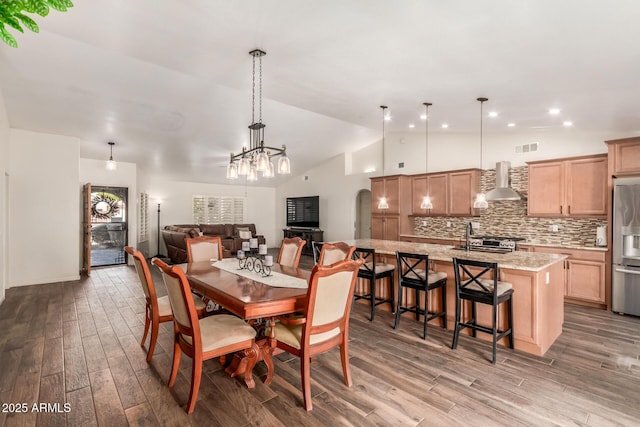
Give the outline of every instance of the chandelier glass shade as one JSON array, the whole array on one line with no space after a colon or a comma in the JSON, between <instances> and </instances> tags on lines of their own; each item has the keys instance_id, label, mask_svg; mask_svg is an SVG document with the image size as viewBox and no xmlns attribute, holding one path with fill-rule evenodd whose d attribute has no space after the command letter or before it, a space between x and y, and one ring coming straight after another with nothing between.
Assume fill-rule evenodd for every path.
<instances>
[{"instance_id":1,"label":"chandelier glass shade","mask_svg":"<svg viewBox=\"0 0 640 427\"><path fill-rule=\"evenodd\" d=\"M113 146L116 144L113 142L108 142L108 143L110 147L110 155L109 159L106 163L106 169L110 171L114 171L117 169L117 165L115 161L113 159Z\"/></svg>"},{"instance_id":2,"label":"chandelier glass shade","mask_svg":"<svg viewBox=\"0 0 640 427\"><path fill-rule=\"evenodd\" d=\"M262 121L262 58L267 52L257 49L248 52L253 58L252 87L252 122L249 126L249 147L244 146L241 153L237 154L231 153L226 175L226 179L236 179L241 176L246 176L248 181L258 181L258 172L262 172L262 178L270 178L275 176L276 171L271 158L279 156L277 174L291 174L290 161L286 154L286 146L282 144L281 148L266 146L264 142L264 130L266 126ZM258 118L256 122L256 61L259 65L258 106Z\"/></svg>"},{"instance_id":3,"label":"chandelier glass shade","mask_svg":"<svg viewBox=\"0 0 640 427\"><path fill-rule=\"evenodd\" d=\"M483 125L482 127L483 119L483 103L489 100L488 98L481 97L476 100L480 102L480 169L482 172L482 165L483 143ZM473 208L478 209L484 209L488 208L488 203L484 192L480 191L476 196L473 204Z\"/></svg>"}]
</instances>

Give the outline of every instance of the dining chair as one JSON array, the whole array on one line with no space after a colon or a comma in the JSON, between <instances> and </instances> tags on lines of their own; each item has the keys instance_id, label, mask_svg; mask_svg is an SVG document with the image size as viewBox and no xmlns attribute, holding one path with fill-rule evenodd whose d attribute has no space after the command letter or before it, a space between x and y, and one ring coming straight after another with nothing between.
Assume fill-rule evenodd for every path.
<instances>
[{"instance_id":1,"label":"dining chair","mask_svg":"<svg viewBox=\"0 0 640 427\"><path fill-rule=\"evenodd\" d=\"M364 264L359 268L358 277L369 281L369 288L368 292L359 294L355 292L354 297L355 300L366 299L370 300L370 321L374 321L375 307L381 304L390 303L392 313L395 309L394 298L394 283L395 265L377 261L376 258L375 249L371 248L363 248L357 247L352 255L353 259L364 259ZM381 279L388 279L389 288L388 289L388 297L381 296L377 296L376 287L376 282Z\"/></svg>"},{"instance_id":2,"label":"dining chair","mask_svg":"<svg viewBox=\"0 0 640 427\"><path fill-rule=\"evenodd\" d=\"M322 247L324 243L325 242L319 241L312 241L312 252L314 260L314 265L317 265Z\"/></svg>"},{"instance_id":3,"label":"dining chair","mask_svg":"<svg viewBox=\"0 0 640 427\"><path fill-rule=\"evenodd\" d=\"M351 246L346 243L342 242L337 242L335 243L324 243L319 254L318 260L317 264L325 266L330 265L334 263L339 261L351 259L355 250L355 246Z\"/></svg>"},{"instance_id":4,"label":"dining chair","mask_svg":"<svg viewBox=\"0 0 640 427\"><path fill-rule=\"evenodd\" d=\"M187 238L185 239L187 251L187 262L217 261L223 259L223 246L220 236L198 236L200 237Z\"/></svg>"},{"instance_id":5,"label":"dining chair","mask_svg":"<svg viewBox=\"0 0 640 427\"><path fill-rule=\"evenodd\" d=\"M143 254L132 247L126 246L125 251L133 257L135 268L146 299L145 318L145 323L141 346L143 347L150 328L151 328L151 334L149 347L146 359L148 363L151 361L157 341L159 329L159 323L173 321L173 315L168 296L157 297L155 286L146 260ZM205 303L196 297L194 300L194 306L199 316L203 316L205 309Z\"/></svg>"},{"instance_id":6,"label":"dining chair","mask_svg":"<svg viewBox=\"0 0 640 427\"><path fill-rule=\"evenodd\" d=\"M444 272L436 272L429 269L429 258L428 254L420 253L411 253L397 251L396 256L398 275L398 284L397 305L395 318L394 329L398 328L402 313L409 312L414 313L418 322L420 319L420 315L424 315L423 334L423 339L426 339L427 333L427 323L433 319L442 318L444 330L447 328L446 305L446 290L447 274ZM440 300L441 308L437 312L429 311L429 292L440 288ZM415 303L411 306L403 306L403 294L405 289L414 289L415 293ZM424 291L424 309L420 304L420 293Z\"/></svg>"},{"instance_id":7,"label":"dining chair","mask_svg":"<svg viewBox=\"0 0 640 427\"><path fill-rule=\"evenodd\" d=\"M306 304L302 315L298 314L291 317L280 317L274 328L274 333L277 347L300 358L301 380L303 395L303 403L306 410L312 410L310 379L310 368L311 358L339 346L345 386L350 387L352 383L351 379L348 352L348 338L349 316L352 304L354 288L358 270L363 261L346 260L329 266L322 266L318 265L313 268L308 284Z\"/></svg>"},{"instance_id":8,"label":"dining chair","mask_svg":"<svg viewBox=\"0 0 640 427\"><path fill-rule=\"evenodd\" d=\"M277 263L287 266L296 268L298 267L303 247L307 242L299 237L295 237L291 238L287 238L283 239L280 248L277 260Z\"/></svg>"},{"instance_id":9,"label":"dining chair","mask_svg":"<svg viewBox=\"0 0 640 427\"><path fill-rule=\"evenodd\" d=\"M498 263L493 263L462 259L453 257L455 280L456 304L455 325L452 345L451 349L456 349L460 331L466 328L472 328L472 336L476 338L476 330L492 335L492 363L496 364L496 354L497 342L508 335L510 348L514 349L513 328L513 288L511 283L499 281ZM477 323L476 302L492 306L492 326L488 327ZM507 302L507 315L508 327L503 330L498 330L498 307L503 302ZM471 319L463 322L461 318L461 300L467 300L471 302Z\"/></svg>"},{"instance_id":10,"label":"dining chair","mask_svg":"<svg viewBox=\"0 0 640 427\"><path fill-rule=\"evenodd\" d=\"M257 360L258 350L255 345L256 331L241 319L231 315L223 314L198 319L195 309L188 280L180 266L169 266L160 259L154 258L153 263L160 268L167 290L169 299L174 315L174 348L171 374L168 385L173 388L177 376L182 352L186 354L192 360L191 383L189 395L185 410L189 414L194 411L201 379L203 361L239 351L244 351L248 359L248 366L245 372L245 382L249 384L254 382L251 376L252 369Z\"/></svg>"}]
</instances>

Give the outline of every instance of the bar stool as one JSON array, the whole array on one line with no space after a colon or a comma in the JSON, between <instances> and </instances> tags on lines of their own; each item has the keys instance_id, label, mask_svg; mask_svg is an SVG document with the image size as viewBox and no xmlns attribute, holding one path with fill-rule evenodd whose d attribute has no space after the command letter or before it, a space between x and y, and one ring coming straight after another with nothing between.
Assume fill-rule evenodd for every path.
<instances>
[{"instance_id":1,"label":"bar stool","mask_svg":"<svg viewBox=\"0 0 640 427\"><path fill-rule=\"evenodd\" d=\"M396 256L399 280L398 289L397 306L395 319L394 330L398 328L402 313L407 312L415 313L417 322L420 320L420 315L424 315L423 335L423 339L426 339L427 333L427 323L432 320L438 318L442 318L444 330L447 328L446 308L446 288L447 274L443 272L436 272L428 269L428 254L418 254L403 252L396 252ZM436 312L428 311L429 291L441 288L441 311ZM408 307L403 307L402 303L403 293L403 288L415 289L415 305ZM424 291L425 295L424 302L424 308L420 308L420 291ZM418 268L423 265L425 268Z\"/></svg>"},{"instance_id":2,"label":"bar stool","mask_svg":"<svg viewBox=\"0 0 640 427\"><path fill-rule=\"evenodd\" d=\"M374 320L375 308L379 304L390 303L392 313L395 307L393 294L394 288L394 275L395 265L376 262L375 249L365 248L356 248L353 254L353 259L364 259L364 264L359 268L358 277L369 281L369 292L364 294L354 294L354 302L360 299L369 299L371 306L370 322ZM389 281L389 298L376 297L376 284L377 280L387 278Z\"/></svg>"},{"instance_id":3,"label":"bar stool","mask_svg":"<svg viewBox=\"0 0 640 427\"><path fill-rule=\"evenodd\" d=\"M498 264L493 263L453 258L456 292L456 310L454 335L451 349L456 349L460 331L465 328L471 328L473 338L478 330L492 335L493 340L492 363L496 364L496 355L497 341L509 335L510 348L514 349L513 328L513 306L512 299L513 291L511 283L499 281ZM487 327L477 323L476 303L492 305L492 327ZM508 328L504 330L498 330L498 305L507 302L508 316ZM461 323L461 300L467 300L471 302L471 320ZM475 272L480 268L480 273L475 273L468 267L473 267ZM482 279L486 276L492 275L491 279Z\"/></svg>"}]
</instances>

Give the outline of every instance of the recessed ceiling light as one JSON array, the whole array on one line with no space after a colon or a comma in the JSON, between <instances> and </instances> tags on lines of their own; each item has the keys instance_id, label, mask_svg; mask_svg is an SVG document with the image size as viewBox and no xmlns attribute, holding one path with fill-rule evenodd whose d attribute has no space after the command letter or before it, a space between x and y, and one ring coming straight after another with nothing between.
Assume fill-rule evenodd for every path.
<instances>
[{"instance_id":1,"label":"recessed ceiling light","mask_svg":"<svg viewBox=\"0 0 640 427\"><path fill-rule=\"evenodd\" d=\"M514 127L517 125L514 123L508 123L507 126L510 127Z\"/></svg>"},{"instance_id":2,"label":"recessed ceiling light","mask_svg":"<svg viewBox=\"0 0 640 427\"><path fill-rule=\"evenodd\" d=\"M498 116L498 112L494 111L492 111L488 113L489 117L492 117L493 118Z\"/></svg>"},{"instance_id":3,"label":"recessed ceiling light","mask_svg":"<svg viewBox=\"0 0 640 427\"><path fill-rule=\"evenodd\" d=\"M421 114L420 117L420 119L425 120L426 120L427 116L426 114Z\"/></svg>"},{"instance_id":4,"label":"recessed ceiling light","mask_svg":"<svg viewBox=\"0 0 640 427\"><path fill-rule=\"evenodd\" d=\"M552 115L558 115L560 113L560 109L556 108L552 108L548 110L548 113Z\"/></svg>"},{"instance_id":5,"label":"recessed ceiling light","mask_svg":"<svg viewBox=\"0 0 640 427\"><path fill-rule=\"evenodd\" d=\"M573 126L573 122L569 121L564 121L563 124L564 125L562 126L569 127Z\"/></svg>"},{"instance_id":6,"label":"recessed ceiling light","mask_svg":"<svg viewBox=\"0 0 640 427\"><path fill-rule=\"evenodd\" d=\"M409 128L415 128L415 125L413 124L409 124Z\"/></svg>"},{"instance_id":7,"label":"recessed ceiling light","mask_svg":"<svg viewBox=\"0 0 640 427\"><path fill-rule=\"evenodd\" d=\"M448 128L449 126L448 124L444 123L440 126L443 128Z\"/></svg>"}]
</instances>

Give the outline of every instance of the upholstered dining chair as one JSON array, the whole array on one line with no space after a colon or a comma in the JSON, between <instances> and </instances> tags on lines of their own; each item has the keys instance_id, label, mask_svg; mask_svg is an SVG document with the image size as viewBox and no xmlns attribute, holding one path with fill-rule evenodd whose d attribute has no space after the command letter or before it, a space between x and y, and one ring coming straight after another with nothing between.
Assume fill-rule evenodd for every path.
<instances>
[{"instance_id":1,"label":"upholstered dining chair","mask_svg":"<svg viewBox=\"0 0 640 427\"><path fill-rule=\"evenodd\" d=\"M335 243L323 243L320 253L318 257L318 264L320 265L327 266L339 261L351 259L356 247L343 242L337 242Z\"/></svg>"},{"instance_id":2,"label":"upholstered dining chair","mask_svg":"<svg viewBox=\"0 0 640 427\"><path fill-rule=\"evenodd\" d=\"M188 238L185 239L187 251L187 258L188 262L198 262L214 260L217 261L223 259L223 245L220 236L198 236L200 237Z\"/></svg>"},{"instance_id":3,"label":"upholstered dining chair","mask_svg":"<svg viewBox=\"0 0 640 427\"><path fill-rule=\"evenodd\" d=\"M145 296L146 302L145 325L141 345L143 348L150 328L151 334L149 347L146 360L149 364L153 355L157 340L159 328L159 323L173 321L173 315L168 297L169 296L157 297L155 286L146 260L141 252L136 250L132 247L126 246L125 251L133 257L135 268ZM199 316L202 316L205 310L205 303L198 298L194 298L194 307Z\"/></svg>"},{"instance_id":4,"label":"upholstered dining chair","mask_svg":"<svg viewBox=\"0 0 640 427\"><path fill-rule=\"evenodd\" d=\"M279 254L277 259L277 263L287 266L296 268L298 267L303 247L307 242L299 237L294 237L292 238L287 238L283 239L280 247Z\"/></svg>"},{"instance_id":5,"label":"upholstered dining chair","mask_svg":"<svg viewBox=\"0 0 640 427\"><path fill-rule=\"evenodd\" d=\"M281 317L275 325L274 330L277 347L301 359L301 380L304 406L307 411L312 409L310 381L310 366L311 358L339 346L345 385L349 388L352 384L348 356L348 336L349 316L353 300L353 294L358 271L363 261L346 260L329 266L322 266L318 265L313 268L309 281L307 295L306 306L302 315L296 315L289 317Z\"/></svg>"},{"instance_id":6,"label":"upholstered dining chair","mask_svg":"<svg viewBox=\"0 0 640 427\"><path fill-rule=\"evenodd\" d=\"M476 337L476 330L492 335L492 363L496 365L496 358L497 342L508 335L510 348L514 349L513 320L513 285L508 282L498 281L499 275L498 264L494 263L463 259L453 257L453 262L455 277L456 305L454 334L451 348L456 349L458 342L460 331L466 328L471 328L473 337ZM490 305L492 309L492 318L490 327L477 323L477 316L476 303ZM498 325L498 306L506 302L507 314L507 327L501 330ZM462 299L471 302L471 319L464 321L462 320Z\"/></svg>"},{"instance_id":7,"label":"upholstered dining chair","mask_svg":"<svg viewBox=\"0 0 640 427\"><path fill-rule=\"evenodd\" d=\"M198 319L193 301L188 280L180 266L169 266L161 260L156 258L152 262L160 268L167 290L169 299L174 315L174 347L172 368L168 386L173 389L179 368L181 353L185 353L192 361L191 387L185 411L190 414L194 411L201 379L203 361L238 351L244 351L248 359L248 367L245 372L245 380L248 384L252 382L251 371L257 360L257 348L255 348L255 339L256 331L241 319L231 315L223 314Z\"/></svg>"},{"instance_id":8,"label":"upholstered dining chair","mask_svg":"<svg viewBox=\"0 0 640 427\"><path fill-rule=\"evenodd\" d=\"M322 247L324 243L325 242L319 241L313 241L311 242L312 248L312 252L314 260L314 265L317 265Z\"/></svg>"}]
</instances>

